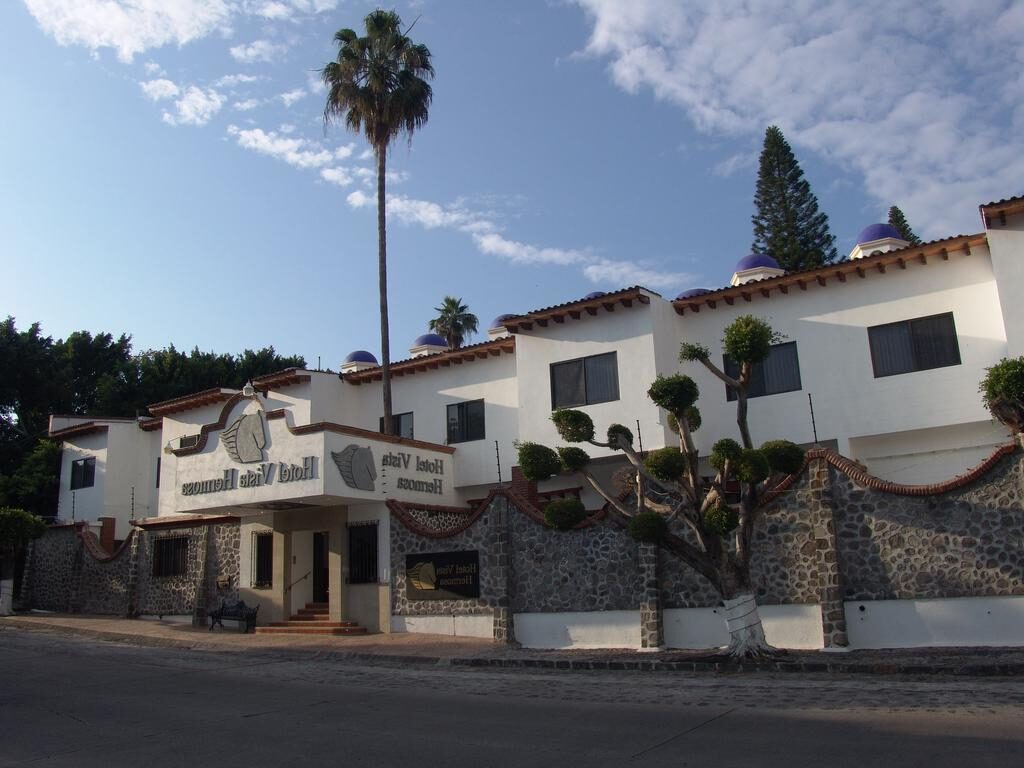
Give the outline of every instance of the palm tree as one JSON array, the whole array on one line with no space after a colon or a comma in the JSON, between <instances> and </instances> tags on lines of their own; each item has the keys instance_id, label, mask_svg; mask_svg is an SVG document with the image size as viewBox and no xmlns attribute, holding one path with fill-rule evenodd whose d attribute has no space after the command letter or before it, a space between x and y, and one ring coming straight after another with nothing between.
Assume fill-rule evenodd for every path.
<instances>
[{"instance_id":1,"label":"palm tree","mask_svg":"<svg viewBox=\"0 0 1024 768\"><path fill-rule=\"evenodd\" d=\"M364 18L366 34L363 38L350 28L339 29L333 37L339 48L336 60L328 63L320 72L327 89L327 98L324 114L325 123L341 120L352 132L363 132L374 153L377 167L378 249L379 292L381 324L382 382L385 433L393 433L387 295L385 186L387 153L390 142L400 134L405 134L411 143L412 134L427 122L432 90L424 78L433 78L430 49L421 44L414 44L402 31L400 18L396 12L377 9Z\"/></svg>"},{"instance_id":2,"label":"palm tree","mask_svg":"<svg viewBox=\"0 0 1024 768\"><path fill-rule=\"evenodd\" d=\"M462 303L462 299L449 296L445 296L440 307L434 308L439 316L429 322L429 330L442 336L447 340L449 349L455 349L461 346L467 337L476 332L478 328L478 318L468 311L468 306Z\"/></svg>"}]
</instances>

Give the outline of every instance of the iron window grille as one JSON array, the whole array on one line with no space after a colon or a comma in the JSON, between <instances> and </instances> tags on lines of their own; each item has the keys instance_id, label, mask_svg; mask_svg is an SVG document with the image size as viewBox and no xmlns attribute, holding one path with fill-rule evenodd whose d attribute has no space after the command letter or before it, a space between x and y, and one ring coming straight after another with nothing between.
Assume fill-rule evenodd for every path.
<instances>
[{"instance_id":1,"label":"iron window grille","mask_svg":"<svg viewBox=\"0 0 1024 768\"><path fill-rule=\"evenodd\" d=\"M349 584L374 584L378 582L378 521L348 525Z\"/></svg>"},{"instance_id":2,"label":"iron window grille","mask_svg":"<svg viewBox=\"0 0 1024 768\"><path fill-rule=\"evenodd\" d=\"M269 532L252 532L252 576L251 583L254 588L271 588L273 583L273 533Z\"/></svg>"},{"instance_id":3,"label":"iron window grille","mask_svg":"<svg viewBox=\"0 0 1024 768\"><path fill-rule=\"evenodd\" d=\"M189 538L185 536L159 538L154 541L153 550L152 573L153 577L168 577L181 576L187 574L187 563L189 548Z\"/></svg>"}]
</instances>

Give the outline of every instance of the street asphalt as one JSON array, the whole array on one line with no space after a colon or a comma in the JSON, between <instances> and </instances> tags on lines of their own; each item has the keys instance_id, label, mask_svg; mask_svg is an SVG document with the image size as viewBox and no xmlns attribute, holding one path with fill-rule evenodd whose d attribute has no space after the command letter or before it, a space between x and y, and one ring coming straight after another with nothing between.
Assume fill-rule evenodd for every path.
<instances>
[{"instance_id":1,"label":"street asphalt","mask_svg":"<svg viewBox=\"0 0 1024 768\"><path fill-rule=\"evenodd\" d=\"M561 671L455 666L445 663L406 663L401 656L369 662L316 653L274 654L251 648L232 652L138 645L0 625L0 766L174 766L219 765L293 766L320 762L342 766L559 766L766 766L881 766L1024 766L1024 687L1017 677L853 675L754 672L739 674L637 674L626 671Z\"/></svg>"}]
</instances>

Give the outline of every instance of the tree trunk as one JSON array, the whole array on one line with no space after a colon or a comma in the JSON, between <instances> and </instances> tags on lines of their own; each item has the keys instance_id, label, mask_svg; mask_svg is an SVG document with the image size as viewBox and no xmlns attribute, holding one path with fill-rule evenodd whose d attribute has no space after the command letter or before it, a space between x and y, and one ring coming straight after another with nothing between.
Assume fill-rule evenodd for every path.
<instances>
[{"instance_id":1,"label":"tree trunk","mask_svg":"<svg viewBox=\"0 0 1024 768\"><path fill-rule=\"evenodd\" d=\"M775 650L766 640L756 601L753 592L743 592L730 599L723 599L726 626L731 638L726 653L735 658L757 658L772 654Z\"/></svg>"},{"instance_id":2,"label":"tree trunk","mask_svg":"<svg viewBox=\"0 0 1024 768\"><path fill-rule=\"evenodd\" d=\"M383 407L383 432L387 435L393 434L389 331L387 287L386 232L386 155L387 145L375 147L377 164L378 252L379 291L381 342L381 355Z\"/></svg>"}]
</instances>

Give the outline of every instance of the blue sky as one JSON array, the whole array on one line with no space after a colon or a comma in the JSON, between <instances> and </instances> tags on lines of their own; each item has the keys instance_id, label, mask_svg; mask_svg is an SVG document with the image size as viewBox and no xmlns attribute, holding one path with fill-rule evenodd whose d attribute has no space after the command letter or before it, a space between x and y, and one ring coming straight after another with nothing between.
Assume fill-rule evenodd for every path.
<instances>
[{"instance_id":1,"label":"blue sky","mask_svg":"<svg viewBox=\"0 0 1024 768\"><path fill-rule=\"evenodd\" d=\"M432 52L437 73L429 124L408 144L398 141L390 155L389 248L392 358L401 359L446 293L461 297L486 327L497 314L528 310L638 283L669 297L686 288L722 286L750 247L756 160L766 125L779 124L796 151L845 256L860 230L896 202L926 239L981 230L976 204L1024 192L1024 5L1008 2L722 2L708 5L660 0L493 3L422 0L393 6ZM330 38L340 26L358 28L372 4L331 0L28 0L0 4L0 93L7 108L0 124L0 310L59 338L76 329L133 334L136 350L167 345L232 352L269 345L332 368L353 348L379 352L373 164L362 137L322 125L323 95L314 72L335 55Z\"/></svg>"}]
</instances>

